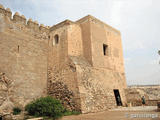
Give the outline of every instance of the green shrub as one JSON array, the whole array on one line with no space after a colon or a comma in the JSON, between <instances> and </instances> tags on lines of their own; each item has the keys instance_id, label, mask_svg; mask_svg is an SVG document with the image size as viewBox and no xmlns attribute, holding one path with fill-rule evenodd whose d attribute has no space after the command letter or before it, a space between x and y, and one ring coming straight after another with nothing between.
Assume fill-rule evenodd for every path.
<instances>
[{"instance_id":1,"label":"green shrub","mask_svg":"<svg viewBox=\"0 0 160 120\"><path fill-rule=\"evenodd\" d=\"M79 115L81 113L77 111L73 111L65 110L63 114L64 116L75 115Z\"/></svg>"},{"instance_id":2,"label":"green shrub","mask_svg":"<svg viewBox=\"0 0 160 120\"><path fill-rule=\"evenodd\" d=\"M17 107L16 107L14 108L13 109L13 115L17 115L21 113L21 109Z\"/></svg>"},{"instance_id":3,"label":"green shrub","mask_svg":"<svg viewBox=\"0 0 160 120\"><path fill-rule=\"evenodd\" d=\"M25 106L25 110L27 111L29 115L36 116L47 116L55 118L58 118L63 116L64 108L60 102L60 101L53 98L49 96L48 97L40 98L32 102Z\"/></svg>"}]
</instances>

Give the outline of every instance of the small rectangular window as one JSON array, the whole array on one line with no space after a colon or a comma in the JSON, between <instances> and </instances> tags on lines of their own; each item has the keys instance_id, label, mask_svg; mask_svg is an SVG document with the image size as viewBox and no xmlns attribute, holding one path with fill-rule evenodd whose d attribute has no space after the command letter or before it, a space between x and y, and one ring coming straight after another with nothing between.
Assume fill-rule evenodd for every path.
<instances>
[{"instance_id":1,"label":"small rectangular window","mask_svg":"<svg viewBox=\"0 0 160 120\"><path fill-rule=\"evenodd\" d=\"M108 45L104 44L103 45L103 53L105 56L108 55Z\"/></svg>"},{"instance_id":2,"label":"small rectangular window","mask_svg":"<svg viewBox=\"0 0 160 120\"><path fill-rule=\"evenodd\" d=\"M20 48L18 44L18 54L20 49Z\"/></svg>"}]
</instances>

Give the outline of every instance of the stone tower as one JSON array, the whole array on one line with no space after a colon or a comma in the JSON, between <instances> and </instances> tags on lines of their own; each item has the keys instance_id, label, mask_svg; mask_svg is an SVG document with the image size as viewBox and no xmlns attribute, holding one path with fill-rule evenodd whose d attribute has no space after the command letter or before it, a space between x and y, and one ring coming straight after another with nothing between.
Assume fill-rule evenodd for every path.
<instances>
[{"instance_id":1,"label":"stone tower","mask_svg":"<svg viewBox=\"0 0 160 120\"><path fill-rule=\"evenodd\" d=\"M81 111L85 113L88 112L92 112L101 111L106 109L111 108L117 105L125 105L126 99L125 101L124 89L126 86L122 49L121 39L119 31L109 26L97 19L89 15L75 22L67 20L54 26L50 28L49 51L48 61L49 74L48 85L50 94L61 99L66 100L66 104L71 106L71 108L80 108ZM65 88L59 88L58 89L56 85L60 82L61 86L67 86L67 91ZM63 90L73 93L69 97L68 94L64 95ZM120 97L121 103L118 102L118 96ZM60 91L62 89L62 94ZM72 98L69 100L67 99Z\"/></svg>"}]
</instances>

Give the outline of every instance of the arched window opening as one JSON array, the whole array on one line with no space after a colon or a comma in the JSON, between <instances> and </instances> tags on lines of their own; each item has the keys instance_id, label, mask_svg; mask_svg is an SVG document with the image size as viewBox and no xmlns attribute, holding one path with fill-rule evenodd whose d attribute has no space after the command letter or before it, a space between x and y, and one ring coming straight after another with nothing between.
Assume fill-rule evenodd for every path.
<instances>
[{"instance_id":1,"label":"arched window opening","mask_svg":"<svg viewBox=\"0 0 160 120\"><path fill-rule=\"evenodd\" d=\"M59 36L56 34L54 37L55 44L58 44L59 42Z\"/></svg>"}]
</instances>

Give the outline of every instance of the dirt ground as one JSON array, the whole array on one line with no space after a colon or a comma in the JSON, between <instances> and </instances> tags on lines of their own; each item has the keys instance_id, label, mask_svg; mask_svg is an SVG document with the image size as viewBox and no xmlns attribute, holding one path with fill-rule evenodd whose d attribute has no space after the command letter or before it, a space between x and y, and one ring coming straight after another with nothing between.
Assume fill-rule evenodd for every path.
<instances>
[{"instance_id":1,"label":"dirt ground","mask_svg":"<svg viewBox=\"0 0 160 120\"><path fill-rule=\"evenodd\" d=\"M136 107L128 109L124 108L121 108L114 110L107 111L95 113L84 114L71 116L67 116L62 118L61 120L160 120L160 112L158 112L155 110L153 110L153 107L149 108L145 107L139 108L134 108Z\"/></svg>"}]
</instances>

